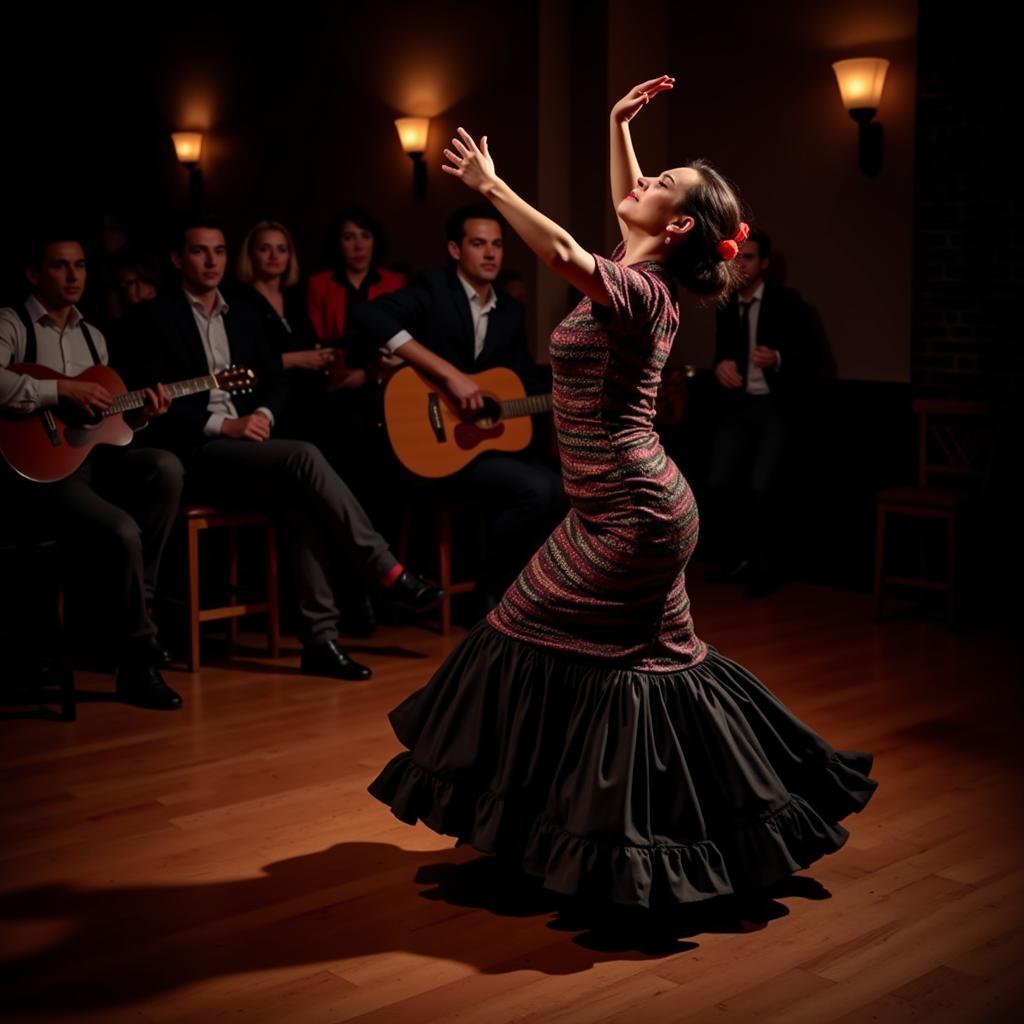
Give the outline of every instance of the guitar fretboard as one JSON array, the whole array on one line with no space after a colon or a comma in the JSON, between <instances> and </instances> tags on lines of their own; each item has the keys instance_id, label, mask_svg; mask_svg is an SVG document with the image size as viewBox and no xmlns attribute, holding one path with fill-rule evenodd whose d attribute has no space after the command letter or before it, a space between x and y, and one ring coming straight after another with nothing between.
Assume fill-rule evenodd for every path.
<instances>
[{"instance_id":1,"label":"guitar fretboard","mask_svg":"<svg viewBox=\"0 0 1024 1024\"><path fill-rule=\"evenodd\" d=\"M550 394L546 394L506 400L500 402L502 418L510 418L531 415L547 411L551 408L552 400Z\"/></svg>"},{"instance_id":2,"label":"guitar fretboard","mask_svg":"<svg viewBox=\"0 0 1024 1024\"><path fill-rule=\"evenodd\" d=\"M165 385L166 390L172 399L217 388L217 380L213 374ZM115 397L110 406L102 415L109 416L140 408L145 404L145 389L128 392Z\"/></svg>"}]
</instances>

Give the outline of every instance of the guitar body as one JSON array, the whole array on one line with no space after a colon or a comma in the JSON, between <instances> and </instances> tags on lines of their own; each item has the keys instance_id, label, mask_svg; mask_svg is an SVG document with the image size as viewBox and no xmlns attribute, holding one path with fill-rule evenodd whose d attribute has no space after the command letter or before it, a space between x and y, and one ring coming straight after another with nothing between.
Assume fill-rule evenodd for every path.
<instances>
[{"instance_id":1,"label":"guitar body","mask_svg":"<svg viewBox=\"0 0 1024 1024\"><path fill-rule=\"evenodd\" d=\"M485 407L471 419L463 417L447 392L424 377L412 367L407 366L397 371L388 381L384 395L384 417L392 450L404 467L417 475L429 478L440 478L453 474L487 451L518 452L527 447L532 437L532 421L529 415L502 419L499 402L526 397L525 389L520 379L511 369L496 368L469 375L479 386L484 396Z\"/></svg>"},{"instance_id":2,"label":"guitar body","mask_svg":"<svg viewBox=\"0 0 1024 1024\"><path fill-rule=\"evenodd\" d=\"M63 403L25 415L0 414L0 453L16 472L27 479L38 482L53 482L67 477L83 463L95 444L108 444L122 446L129 444L134 432L124 420L123 415L114 415L91 421L77 418ZM46 367L32 364L15 364L6 368L14 373L25 374L39 380L61 380L72 379L100 384L116 397L127 392L125 384L114 370L104 365L94 365L73 379Z\"/></svg>"}]
</instances>

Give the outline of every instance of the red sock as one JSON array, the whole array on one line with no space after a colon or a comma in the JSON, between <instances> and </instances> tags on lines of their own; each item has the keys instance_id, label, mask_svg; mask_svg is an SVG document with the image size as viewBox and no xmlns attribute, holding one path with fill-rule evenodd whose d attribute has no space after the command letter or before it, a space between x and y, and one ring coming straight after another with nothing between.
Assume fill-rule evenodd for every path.
<instances>
[{"instance_id":1,"label":"red sock","mask_svg":"<svg viewBox=\"0 0 1024 1024\"><path fill-rule=\"evenodd\" d=\"M380 578L380 584L383 588L387 588L393 585L401 575L404 570L404 566L400 563L396 563L389 571Z\"/></svg>"}]
</instances>

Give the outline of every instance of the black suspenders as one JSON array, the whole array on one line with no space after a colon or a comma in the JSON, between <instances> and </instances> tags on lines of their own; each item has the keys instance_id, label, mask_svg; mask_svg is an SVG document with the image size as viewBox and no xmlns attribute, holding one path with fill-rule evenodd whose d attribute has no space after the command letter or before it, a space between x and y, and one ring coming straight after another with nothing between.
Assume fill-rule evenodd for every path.
<instances>
[{"instance_id":1,"label":"black suspenders","mask_svg":"<svg viewBox=\"0 0 1024 1024\"><path fill-rule=\"evenodd\" d=\"M26 344L23 362L34 364L38 362L38 351L35 328L26 307L23 303L15 308L26 329ZM98 365L101 361L90 333L84 320L79 322L79 326L91 356L93 363Z\"/></svg>"}]
</instances>

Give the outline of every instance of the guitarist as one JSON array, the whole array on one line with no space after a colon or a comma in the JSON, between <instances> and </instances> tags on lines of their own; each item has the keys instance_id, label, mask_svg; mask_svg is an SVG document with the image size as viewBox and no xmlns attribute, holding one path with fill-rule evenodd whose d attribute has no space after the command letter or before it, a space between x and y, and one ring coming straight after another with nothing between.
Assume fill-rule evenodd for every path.
<instances>
[{"instance_id":1,"label":"guitarist","mask_svg":"<svg viewBox=\"0 0 1024 1024\"><path fill-rule=\"evenodd\" d=\"M529 355L523 305L493 287L503 263L503 228L497 212L487 203L464 206L452 213L447 225L448 268L420 274L408 287L382 296L356 309L355 322L370 339L439 382L466 414L484 407L480 389L468 375L495 367L509 367L521 377L528 393L541 393L544 389ZM489 513L490 557L478 583L478 611L482 614L495 605L499 597L568 508L559 473L529 454L492 453L482 455L453 478L481 496Z\"/></svg>"},{"instance_id":2,"label":"guitarist","mask_svg":"<svg viewBox=\"0 0 1024 1024\"><path fill-rule=\"evenodd\" d=\"M178 509L183 479L182 464L171 452L134 446L127 448L98 446L75 472L61 481L43 484L28 482L3 465L4 490L13 495L13 509L27 521L41 519L52 529L80 572L79 585L110 587L110 639L117 651L116 691L122 700L142 707L168 710L180 707L182 698L163 681L159 666L169 660L147 608L153 598L160 559ZM7 415L31 415L42 409L64 406L92 417L110 407L112 396L102 385L74 380L44 381L6 369L14 363L37 363L73 378L95 363L108 363L106 342L99 330L85 322L76 304L82 297L88 275L83 247L73 234L57 232L33 241L25 274L33 289L22 307L0 309L0 412ZM167 412L171 400L160 384L131 421L137 429Z\"/></svg>"}]
</instances>

